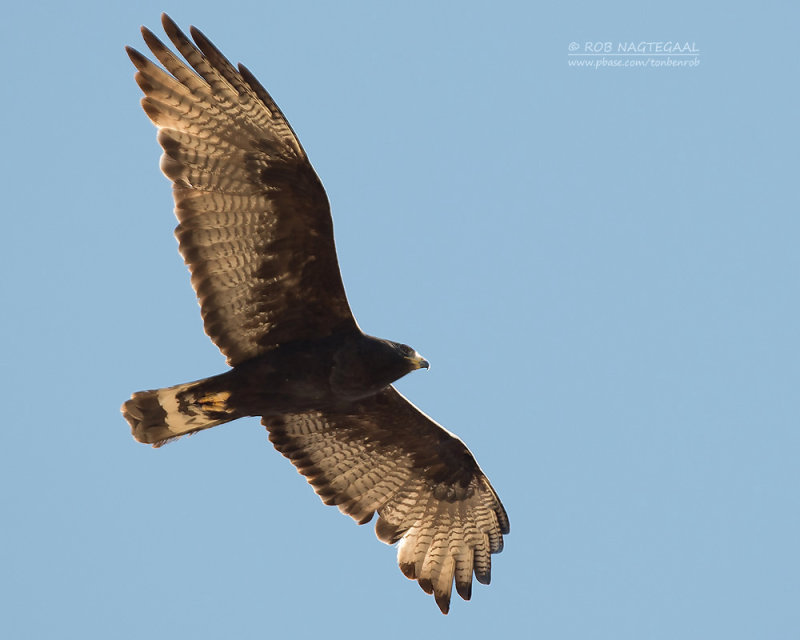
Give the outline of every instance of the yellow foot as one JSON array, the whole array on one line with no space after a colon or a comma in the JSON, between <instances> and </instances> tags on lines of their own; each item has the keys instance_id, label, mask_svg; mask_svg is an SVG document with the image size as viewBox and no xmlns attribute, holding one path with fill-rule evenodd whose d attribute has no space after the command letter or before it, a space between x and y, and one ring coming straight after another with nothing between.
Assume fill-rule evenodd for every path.
<instances>
[{"instance_id":1,"label":"yellow foot","mask_svg":"<svg viewBox=\"0 0 800 640\"><path fill-rule=\"evenodd\" d=\"M201 407L204 412L224 412L228 413L232 410L228 408L226 403L230 396L230 392L224 391L206 395L199 398L196 401Z\"/></svg>"}]
</instances>

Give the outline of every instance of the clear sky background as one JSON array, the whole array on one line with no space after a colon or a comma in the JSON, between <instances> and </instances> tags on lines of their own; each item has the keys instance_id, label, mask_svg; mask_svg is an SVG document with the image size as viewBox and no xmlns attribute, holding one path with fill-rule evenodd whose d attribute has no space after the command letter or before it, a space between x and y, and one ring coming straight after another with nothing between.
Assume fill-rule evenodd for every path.
<instances>
[{"instance_id":1,"label":"clear sky background","mask_svg":"<svg viewBox=\"0 0 800 640\"><path fill-rule=\"evenodd\" d=\"M0 431L0 636L7 638L208 638L419 637L590 639L798 638L800 634L800 339L800 204L798 196L798 10L794 2L774 3L747 10L725 3L564 2L549 10L532 3L200 2L15 3L2 9L2 149L2 427ZM394 550L320 500L286 460L273 450L257 419L245 420L154 450L133 441L118 407L135 390L171 385L224 371L224 360L204 334L188 276L176 249L170 185L159 172L155 130L143 114L124 44L142 47L139 24L159 32L162 9L184 27L195 23L234 61L245 61L288 115L330 195L343 277L358 322L369 332L411 344L433 363L398 383L401 392L467 442L499 493L512 521L505 551L494 558L492 586L476 585L471 603L455 598L449 617L397 569ZM569 43L689 41L700 51L694 68L577 68L568 65Z\"/></svg>"}]
</instances>

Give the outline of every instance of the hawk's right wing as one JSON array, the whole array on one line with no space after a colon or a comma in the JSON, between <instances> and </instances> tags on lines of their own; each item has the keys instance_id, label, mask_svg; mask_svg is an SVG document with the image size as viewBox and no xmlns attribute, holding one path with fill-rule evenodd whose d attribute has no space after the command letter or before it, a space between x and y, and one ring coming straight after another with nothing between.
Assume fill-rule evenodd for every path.
<instances>
[{"instance_id":1,"label":"hawk's right wing","mask_svg":"<svg viewBox=\"0 0 800 640\"><path fill-rule=\"evenodd\" d=\"M199 30L192 28L193 44L167 15L161 17L166 34L189 65L170 51L152 32L142 27L143 39L167 72L130 47L127 52L137 69L136 80L144 93L143 109L159 129L158 140L163 149L161 169L173 183L179 249L191 271L207 334L233 365L265 352L278 343L322 337L356 327L346 299L338 265L327 196L292 129L269 95L245 67L234 68Z\"/></svg>"}]
</instances>

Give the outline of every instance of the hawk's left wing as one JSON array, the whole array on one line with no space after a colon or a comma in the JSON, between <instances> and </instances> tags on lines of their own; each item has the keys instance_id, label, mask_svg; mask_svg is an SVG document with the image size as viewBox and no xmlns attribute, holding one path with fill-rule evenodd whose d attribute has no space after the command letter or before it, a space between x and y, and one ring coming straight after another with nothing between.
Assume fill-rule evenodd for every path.
<instances>
[{"instance_id":1,"label":"hawk's left wing","mask_svg":"<svg viewBox=\"0 0 800 640\"><path fill-rule=\"evenodd\" d=\"M461 441L422 413L391 386L378 394L353 404L341 411L310 411L263 419L275 447L298 468L326 504L335 505L361 524L369 522L377 510L376 535L389 545L399 541L398 562L402 571L408 578L417 579L424 591L434 594L441 611L447 614L454 578L458 594L466 600L470 599L473 573L479 582L489 584L491 571L491 554L502 551L504 534L509 533L509 521L500 500L468 449Z\"/></svg>"}]
</instances>

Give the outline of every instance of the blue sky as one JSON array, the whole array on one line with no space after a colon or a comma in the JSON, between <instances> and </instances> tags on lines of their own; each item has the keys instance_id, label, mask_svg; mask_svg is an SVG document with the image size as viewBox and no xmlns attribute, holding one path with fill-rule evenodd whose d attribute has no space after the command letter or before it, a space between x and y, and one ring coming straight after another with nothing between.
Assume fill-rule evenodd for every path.
<instances>
[{"instance_id":1,"label":"blue sky","mask_svg":"<svg viewBox=\"0 0 800 640\"><path fill-rule=\"evenodd\" d=\"M800 630L799 275L797 7L787 2L744 11L723 3L606 4L567 2L546 10L529 3L389 3L148 2L18 4L4 9L0 45L6 64L2 99L4 249L0 255L3 410L1 437L0 636L12 638L256 638L348 633L354 637L530 637L556 639L796 638ZM505 551L494 558L492 586L476 586L469 604L455 598L449 617L396 569L395 552L320 500L271 445L257 420L245 420L154 450L133 441L118 407L134 390L170 385L223 371L225 361L205 335L186 271L176 250L169 183L159 173L155 130L143 114L124 44L140 47L139 24L158 31L163 9L181 25L196 24L234 61L243 61L265 85L290 119L330 195L344 284L358 321L367 332L412 344L433 366L399 382L400 391L467 442L498 491L512 520ZM580 68L568 65L569 44L695 42L701 64L692 68Z\"/></svg>"}]
</instances>

